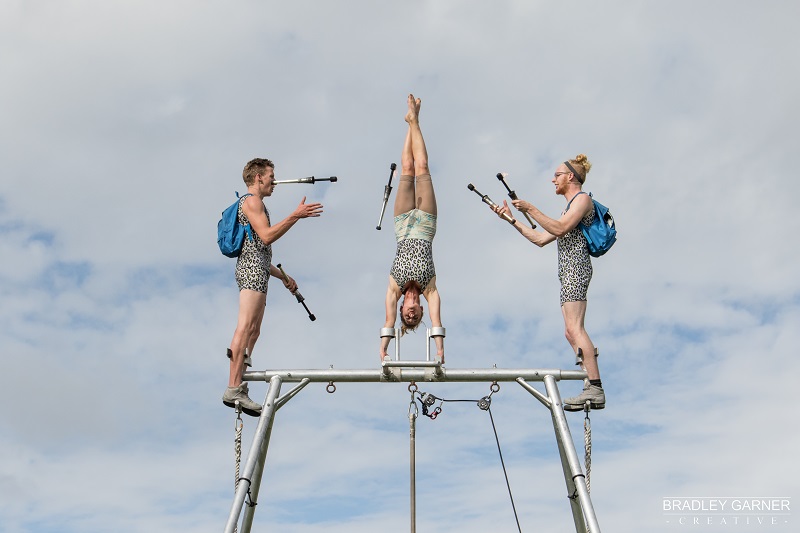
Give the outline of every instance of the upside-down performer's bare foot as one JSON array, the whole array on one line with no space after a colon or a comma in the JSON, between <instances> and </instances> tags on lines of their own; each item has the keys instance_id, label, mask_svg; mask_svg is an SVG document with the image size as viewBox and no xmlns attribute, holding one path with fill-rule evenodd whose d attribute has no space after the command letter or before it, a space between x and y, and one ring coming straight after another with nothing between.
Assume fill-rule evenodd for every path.
<instances>
[{"instance_id":1,"label":"upside-down performer's bare foot","mask_svg":"<svg viewBox=\"0 0 800 533\"><path fill-rule=\"evenodd\" d=\"M419 111L421 106L421 99L415 99L413 94L409 94L407 101L409 109L405 117L405 121L410 124L418 122Z\"/></svg>"}]
</instances>

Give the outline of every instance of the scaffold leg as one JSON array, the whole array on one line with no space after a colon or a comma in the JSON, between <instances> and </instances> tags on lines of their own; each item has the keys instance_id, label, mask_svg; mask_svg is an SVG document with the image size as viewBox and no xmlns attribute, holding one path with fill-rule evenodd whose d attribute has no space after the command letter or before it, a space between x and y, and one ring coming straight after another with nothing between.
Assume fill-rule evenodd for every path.
<instances>
[{"instance_id":1,"label":"scaffold leg","mask_svg":"<svg viewBox=\"0 0 800 533\"><path fill-rule=\"evenodd\" d=\"M252 502L253 498L251 491L253 477L261 455L266 453L276 410L276 399L280 391L282 380L281 376L273 376L270 380L269 387L256 430L252 446L248 454L247 461L238 484L233 503L225 529L225 533L230 533L234 532L246 498L250 493ZM250 529L245 530L243 525L242 533L246 533ZM252 513L250 513L250 520L252 523Z\"/></svg>"},{"instance_id":2,"label":"scaffold leg","mask_svg":"<svg viewBox=\"0 0 800 533\"><path fill-rule=\"evenodd\" d=\"M261 447L256 468L251 479L251 485L250 496L253 502L258 502L259 498L259 492L266 459L268 444L271 438L272 426L271 422L265 440ZM288 392L275 400L275 411L280 409L309 383L310 379L304 379L298 385ZM247 506L244 510L241 533L250 533L252 526L253 518L255 510L255 506Z\"/></svg>"},{"instance_id":3,"label":"scaffold leg","mask_svg":"<svg viewBox=\"0 0 800 533\"><path fill-rule=\"evenodd\" d=\"M551 405L550 409L565 478L568 494L572 507L577 533L584 533L588 530L592 533L601 533L589 494L585 479L577 453L574 447L568 424L562 406L560 394L554 376L546 375L543 379ZM579 505L576 505L576 498Z\"/></svg>"}]
</instances>

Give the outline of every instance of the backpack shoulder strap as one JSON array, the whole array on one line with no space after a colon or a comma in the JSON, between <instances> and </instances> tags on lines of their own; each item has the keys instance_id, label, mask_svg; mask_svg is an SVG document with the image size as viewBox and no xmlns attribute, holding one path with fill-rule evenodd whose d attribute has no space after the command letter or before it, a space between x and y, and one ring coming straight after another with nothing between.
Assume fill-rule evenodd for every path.
<instances>
[{"instance_id":1,"label":"backpack shoulder strap","mask_svg":"<svg viewBox=\"0 0 800 533\"><path fill-rule=\"evenodd\" d=\"M568 211L571 205L575 198L581 194L588 194L582 190L575 195L573 197L568 203L566 208L564 212ZM588 195L591 197L591 194Z\"/></svg>"}]
</instances>

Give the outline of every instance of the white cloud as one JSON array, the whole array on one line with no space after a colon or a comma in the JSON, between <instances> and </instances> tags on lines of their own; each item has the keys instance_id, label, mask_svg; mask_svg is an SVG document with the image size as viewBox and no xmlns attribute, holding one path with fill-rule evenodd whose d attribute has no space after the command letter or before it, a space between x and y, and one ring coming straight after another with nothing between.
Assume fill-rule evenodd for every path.
<instances>
[{"instance_id":1,"label":"white cloud","mask_svg":"<svg viewBox=\"0 0 800 533\"><path fill-rule=\"evenodd\" d=\"M0 9L0 64L7 78L0 90L0 156L4 163L0 189L0 385L9 400L0 406L0 525L7 531L147 531L214 531L224 525L233 493L233 415L220 401L227 375L225 351L237 319L232 262L217 254L213 232L220 213L244 188L240 169L252 156L272 157L279 178L338 175L338 184L282 185L267 202L274 222L288 215L304 195L326 205L323 217L299 222L275 247L275 256L298 281L316 322L278 285L272 285L262 338L254 354L255 368L376 368L385 286L394 246L388 214L381 232L374 230L390 162L400 162L405 94L412 91L423 98L422 118L441 214L435 247L449 367L574 368L560 318L554 245L541 250L523 240L465 188L471 182L498 202L506 194L494 175L504 170L516 192L554 216L564 207L549 181L556 164L582 151L595 163L586 186L614 212L620 234L615 249L595 262L586 327L597 345L610 406L594 415L592 496L601 526L607 531L674 531L663 519L660 498L671 495L792 495L792 470L785 454L799 443L791 421L798 311L794 203L798 188L792 174L798 83L794 69L798 7L784 3L617 3L554 6L543 2L282 3L278 2L6 2ZM280 531L371 531L407 525L408 428L406 384L338 384L333 396L312 384L278 412L255 524ZM439 420L418 420L418 522L421 531L515 529L490 425L474 404L446 404ZM572 523L548 412L517 385L506 383L491 405L523 529L570 530ZM425 384L441 397L474 399L487 394L488 384ZM424 353L424 336L402 339L403 353ZM582 415L569 417L580 448ZM561 383L561 395L571 395L580 384ZM245 452L256 421L246 419ZM255 398L266 393L264 383L251 384Z\"/></svg>"}]
</instances>

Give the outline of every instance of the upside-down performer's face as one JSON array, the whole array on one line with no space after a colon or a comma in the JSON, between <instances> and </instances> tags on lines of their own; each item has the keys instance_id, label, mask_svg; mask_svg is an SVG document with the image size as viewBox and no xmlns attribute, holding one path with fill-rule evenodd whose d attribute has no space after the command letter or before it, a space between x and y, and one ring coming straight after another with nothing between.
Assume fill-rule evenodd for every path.
<instances>
[{"instance_id":1,"label":"upside-down performer's face","mask_svg":"<svg viewBox=\"0 0 800 533\"><path fill-rule=\"evenodd\" d=\"M401 315L404 322L409 326L414 327L418 325L422 318L423 312L420 304L409 301L411 299L405 298L401 307Z\"/></svg>"}]
</instances>

